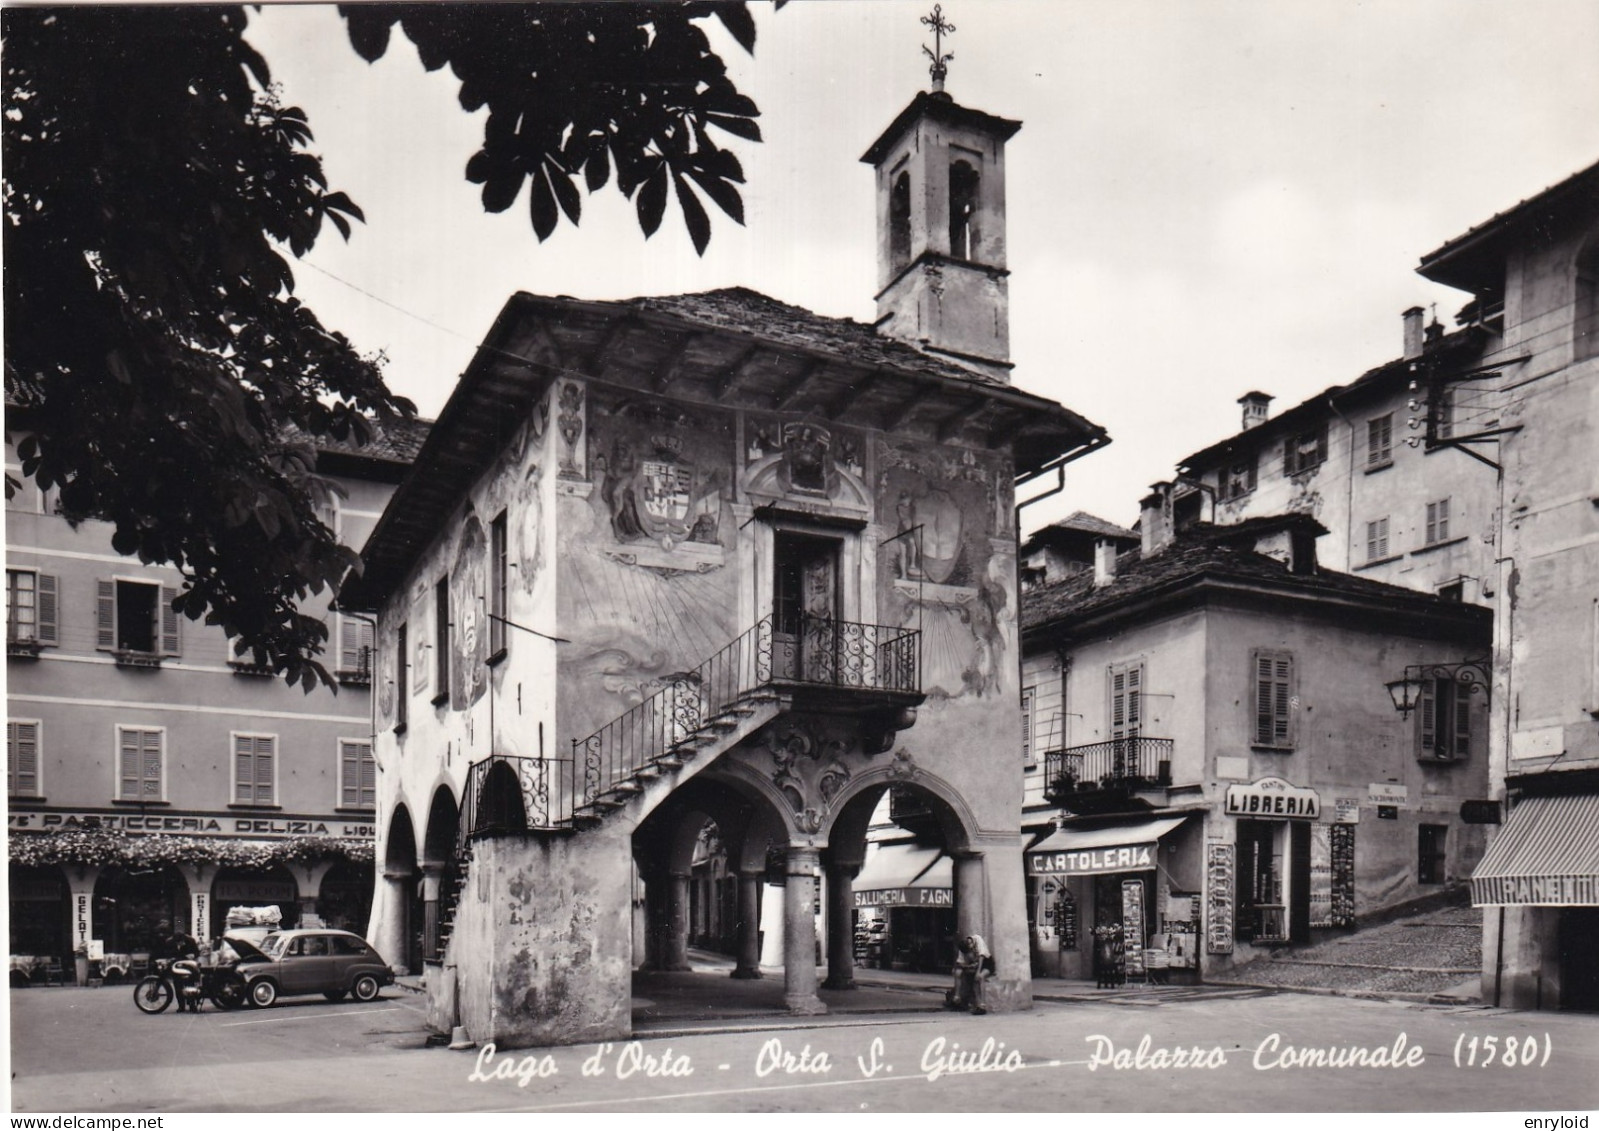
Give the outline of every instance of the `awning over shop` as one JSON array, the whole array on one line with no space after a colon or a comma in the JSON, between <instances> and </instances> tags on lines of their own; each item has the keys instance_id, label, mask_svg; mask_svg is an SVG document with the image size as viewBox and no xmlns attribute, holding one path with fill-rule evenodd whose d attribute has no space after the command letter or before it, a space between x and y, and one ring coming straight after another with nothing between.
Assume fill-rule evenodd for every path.
<instances>
[{"instance_id":1,"label":"awning over shop","mask_svg":"<svg viewBox=\"0 0 1599 1131\"><path fill-rule=\"evenodd\" d=\"M952 861L937 848L906 844L879 845L851 886L856 908L918 906L953 907Z\"/></svg>"},{"instance_id":2,"label":"awning over shop","mask_svg":"<svg viewBox=\"0 0 1599 1131\"><path fill-rule=\"evenodd\" d=\"M1156 842L1184 822L1184 816L1131 822L1091 829L1066 828L1058 830L1037 843L1026 853L1028 875L1084 875L1155 869Z\"/></svg>"},{"instance_id":3,"label":"awning over shop","mask_svg":"<svg viewBox=\"0 0 1599 1131\"><path fill-rule=\"evenodd\" d=\"M1471 876L1473 906L1535 905L1554 906L1599 906L1599 795L1579 794L1564 796L1524 798L1494 838Z\"/></svg>"}]
</instances>

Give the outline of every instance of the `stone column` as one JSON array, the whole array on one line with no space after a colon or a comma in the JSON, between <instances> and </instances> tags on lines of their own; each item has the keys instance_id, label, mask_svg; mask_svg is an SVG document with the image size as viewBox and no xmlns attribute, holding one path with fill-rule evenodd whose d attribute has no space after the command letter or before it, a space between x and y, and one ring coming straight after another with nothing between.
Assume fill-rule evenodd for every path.
<instances>
[{"instance_id":1,"label":"stone column","mask_svg":"<svg viewBox=\"0 0 1599 1131\"><path fill-rule=\"evenodd\" d=\"M819 850L805 846L790 846L787 851L786 885L784 891L784 926L785 1004L791 1013L809 1015L826 1013L826 1006L817 996L814 908L814 874L819 862Z\"/></svg>"},{"instance_id":2,"label":"stone column","mask_svg":"<svg viewBox=\"0 0 1599 1131\"><path fill-rule=\"evenodd\" d=\"M669 971L687 971L691 969L687 958L690 900L689 886L691 877L687 872L673 872L666 877L667 911L661 969Z\"/></svg>"},{"instance_id":3,"label":"stone column","mask_svg":"<svg viewBox=\"0 0 1599 1131\"><path fill-rule=\"evenodd\" d=\"M956 857L954 861L954 895L957 912L957 944L969 934L982 935L988 942L987 917L987 906L983 856L977 852Z\"/></svg>"},{"instance_id":4,"label":"stone column","mask_svg":"<svg viewBox=\"0 0 1599 1131\"><path fill-rule=\"evenodd\" d=\"M760 955L760 932L759 928L762 872L741 872L737 874L738 894L738 952L737 963L730 976L739 979L758 979L762 977L759 967Z\"/></svg>"},{"instance_id":5,"label":"stone column","mask_svg":"<svg viewBox=\"0 0 1599 1131\"><path fill-rule=\"evenodd\" d=\"M854 905L852 883L860 868L860 864L839 862L827 866L828 936L827 954L828 960L828 974L823 988L843 990L856 989L853 977L853 915Z\"/></svg>"},{"instance_id":6,"label":"stone column","mask_svg":"<svg viewBox=\"0 0 1599 1131\"><path fill-rule=\"evenodd\" d=\"M407 965L408 951L407 940L410 897L414 882L414 874L407 872L397 872L385 870L382 875L383 893L387 902L386 913L379 917L374 907L374 937L370 940L379 953L399 970L410 972Z\"/></svg>"},{"instance_id":7,"label":"stone column","mask_svg":"<svg viewBox=\"0 0 1599 1131\"><path fill-rule=\"evenodd\" d=\"M427 863L422 866L424 911L423 936L423 962L443 959L440 950L440 899L444 867L440 864Z\"/></svg>"}]
</instances>

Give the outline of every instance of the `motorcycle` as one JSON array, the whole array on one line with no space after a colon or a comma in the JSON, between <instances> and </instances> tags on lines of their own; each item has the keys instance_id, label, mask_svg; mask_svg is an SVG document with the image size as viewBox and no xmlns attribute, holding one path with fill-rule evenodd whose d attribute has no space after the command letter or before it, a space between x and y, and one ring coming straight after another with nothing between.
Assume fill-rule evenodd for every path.
<instances>
[{"instance_id":1,"label":"motorcycle","mask_svg":"<svg viewBox=\"0 0 1599 1131\"><path fill-rule=\"evenodd\" d=\"M177 960L158 959L155 964L155 972L140 980L134 988L135 1005L145 1014L160 1014L176 1000L180 1011L198 1012L203 999L209 999L218 1009L227 1010L243 1005L247 995L243 980L231 966L202 966L191 960Z\"/></svg>"}]
</instances>

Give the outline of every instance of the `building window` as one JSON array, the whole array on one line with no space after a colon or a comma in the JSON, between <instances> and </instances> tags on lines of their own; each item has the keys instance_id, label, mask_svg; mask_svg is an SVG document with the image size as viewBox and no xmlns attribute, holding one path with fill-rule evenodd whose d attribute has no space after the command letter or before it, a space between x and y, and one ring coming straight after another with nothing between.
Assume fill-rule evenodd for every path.
<instances>
[{"instance_id":1,"label":"building window","mask_svg":"<svg viewBox=\"0 0 1599 1131\"><path fill-rule=\"evenodd\" d=\"M1433 403L1432 417L1434 425L1434 438L1438 440L1452 438L1455 421L1455 389L1451 388L1439 388Z\"/></svg>"},{"instance_id":2,"label":"building window","mask_svg":"<svg viewBox=\"0 0 1599 1131\"><path fill-rule=\"evenodd\" d=\"M119 752L117 800L158 803L164 799L163 771L164 759L164 730L159 728L142 728L117 726Z\"/></svg>"},{"instance_id":3,"label":"building window","mask_svg":"<svg viewBox=\"0 0 1599 1131\"><path fill-rule=\"evenodd\" d=\"M397 630L396 649L396 691L395 728L397 732L403 732L407 724L409 692L408 683L409 654L408 647L408 626L402 623Z\"/></svg>"},{"instance_id":4,"label":"building window","mask_svg":"<svg viewBox=\"0 0 1599 1131\"><path fill-rule=\"evenodd\" d=\"M1379 520L1369 521L1366 525L1366 562L1378 561L1389 557L1389 518L1385 516Z\"/></svg>"},{"instance_id":5,"label":"building window","mask_svg":"<svg viewBox=\"0 0 1599 1131\"><path fill-rule=\"evenodd\" d=\"M176 589L151 582L118 579L97 581L97 648L108 650L170 656L180 654L179 619L171 604L177 595Z\"/></svg>"},{"instance_id":6,"label":"building window","mask_svg":"<svg viewBox=\"0 0 1599 1131\"><path fill-rule=\"evenodd\" d=\"M1033 740L1036 689L1032 687L1023 688L1021 696L1022 748L1024 767L1033 767L1036 763Z\"/></svg>"},{"instance_id":7,"label":"building window","mask_svg":"<svg viewBox=\"0 0 1599 1131\"><path fill-rule=\"evenodd\" d=\"M276 804L275 791L275 736L234 733L233 739L234 788L233 804L253 806L270 806Z\"/></svg>"},{"instance_id":8,"label":"building window","mask_svg":"<svg viewBox=\"0 0 1599 1131\"><path fill-rule=\"evenodd\" d=\"M1443 600L1458 602L1464 602L1464 582L1461 578L1440 586L1437 591L1437 596Z\"/></svg>"},{"instance_id":9,"label":"building window","mask_svg":"<svg viewBox=\"0 0 1599 1131\"><path fill-rule=\"evenodd\" d=\"M897 273L909 264L911 256L911 194L909 172L901 172L895 177L890 191L889 210L890 259L893 272Z\"/></svg>"},{"instance_id":10,"label":"building window","mask_svg":"<svg viewBox=\"0 0 1599 1131\"><path fill-rule=\"evenodd\" d=\"M975 255L978 239L977 225L978 207L978 195L980 175L968 160L956 160L949 166L949 223L950 253L954 258L969 259Z\"/></svg>"},{"instance_id":11,"label":"building window","mask_svg":"<svg viewBox=\"0 0 1599 1131\"><path fill-rule=\"evenodd\" d=\"M1142 688L1144 665L1139 662L1112 666L1109 670L1109 715L1111 723L1111 739L1116 742L1138 738L1141 732L1142 724Z\"/></svg>"},{"instance_id":12,"label":"building window","mask_svg":"<svg viewBox=\"0 0 1599 1131\"><path fill-rule=\"evenodd\" d=\"M9 642L53 645L58 643L57 610L57 577L28 570L7 570L8 602L7 638Z\"/></svg>"},{"instance_id":13,"label":"building window","mask_svg":"<svg viewBox=\"0 0 1599 1131\"><path fill-rule=\"evenodd\" d=\"M491 561L490 613L489 634L489 652L491 660L507 651L507 626L505 620L508 608L508 538L507 515L503 512L492 521L490 539Z\"/></svg>"},{"instance_id":14,"label":"building window","mask_svg":"<svg viewBox=\"0 0 1599 1131\"><path fill-rule=\"evenodd\" d=\"M8 794L12 797L40 797L39 737L40 723L36 720L7 720L8 757Z\"/></svg>"},{"instance_id":15,"label":"building window","mask_svg":"<svg viewBox=\"0 0 1599 1131\"><path fill-rule=\"evenodd\" d=\"M1445 677L1423 681L1418 703L1420 757L1453 760L1469 756L1471 739L1470 684Z\"/></svg>"},{"instance_id":16,"label":"building window","mask_svg":"<svg viewBox=\"0 0 1599 1131\"><path fill-rule=\"evenodd\" d=\"M1257 485L1257 459L1254 453L1250 453L1225 469L1222 474L1220 496L1225 501L1235 500L1253 491Z\"/></svg>"},{"instance_id":17,"label":"building window","mask_svg":"<svg viewBox=\"0 0 1599 1131\"><path fill-rule=\"evenodd\" d=\"M1257 650L1252 653L1254 727L1252 743L1256 746L1290 750L1293 746L1294 664L1292 655L1282 652Z\"/></svg>"},{"instance_id":18,"label":"building window","mask_svg":"<svg viewBox=\"0 0 1599 1131\"><path fill-rule=\"evenodd\" d=\"M1450 500L1447 498L1426 504L1425 540L1427 545L1433 545L1449 540L1449 522Z\"/></svg>"},{"instance_id":19,"label":"building window","mask_svg":"<svg viewBox=\"0 0 1599 1131\"><path fill-rule=\"evenodd\" d=\"M346 683L370 683L374 648L374 628L371 622L348 616L341 615L339 619L340 645L340 680Z\"/></svg>"},{"instance_id":20,"label":"building window","mask_svg":"<svg viewBox=\"0 0 1599 1131\"><path fill-rule=\"evenodd\" d=\"M441 698L448 695L449 685L450 623L449 583L447 577L439 580L435 586L434 665L436 696Z\"/></svg>"},{"instance_id":21,"label":"building window","mask_svg":"<svg viewBox=\"0 0 1599 1131\"><path fill-rule=\"evenodd\" d=\"M339 740L339 777L340 781L339 808L374 809L376 804L375 789L375 764L370 743L363 740Z\"/></svg>"},{"instance_id":22,"label":"building window","mask_svg":"<svg viewBox=\"0 0 1599 1131\"><path fill-rule=\"evenodd\" d=\"M1418 828L1418 884L1443 884L1446 880L1446 844L1448 825L1420 824Z\"/></svg>"},{"instance_id":23,"label":"building window","mask_svg":"<svg viewBox=\"0 0 1599 1131\"><path fill-rule=\"evenodd\" d=\"M1390 413L1368 420L1368 440L1367 463L1369 469L1388 465L1392 460L1392 433L1393 415Z\"/></svg>"},{"instance_id":24,"label":"building window","mask_svg":"<svg viewBox=\"0 0 1599 1131\"><path fill-rule=\"evenodd\" d=\"M1327 460L1328 448L1327 428L1324 424L1318 428L1290 438L1284 444L1284 475L1294 475L1312 470Z\"/></svg>"}]
</instances>

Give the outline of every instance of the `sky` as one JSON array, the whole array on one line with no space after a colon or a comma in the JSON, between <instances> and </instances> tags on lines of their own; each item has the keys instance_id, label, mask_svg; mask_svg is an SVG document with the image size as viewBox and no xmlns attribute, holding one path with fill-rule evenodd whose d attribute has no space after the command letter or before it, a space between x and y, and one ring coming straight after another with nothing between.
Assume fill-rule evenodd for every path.
<instances>
[{"instance_id":1,"label":"sky","mask_svg":"<svg viewBox=\"0 0 1599 1131\"><path fill-rule=\"evenodd\" d=\"M1448 324L1468 297L1413 274L1423 254L1599 159L1599 4L1582 0L1316 0L949 0L949 93L962 104L1024 122L1006 149L1013 383L1058 401L1108 429L1113 444L1068 467L1066 491L1023 512L1026 531L1080 509L1131 526L1142 495L1184 457L1239 430L1238 396L1255 388L1275 395L1274 414L1400 354L1402 310L1420 304ZM526 190L508 212L489 216L462 171L481 138L482 116L461 111L450 72L427 73L400 34L377 65L358 59L332 6L272 5L252 17L249 39L267 56L285 102L306 108L332 186L350 193L367 215L347 245L330 229L296 270L297 294L365 351L383 351L389 385L435 417L504 302L517 290L603 300L742 285L827 316L874 320L875 182L859 156L929 79L920 22L931 2L800 0L777 11L755 0L758 42L753 59L710 23L735 82L762 107L763 144L726 138L745 166L745 227L712 210L712 245L697 258L672 204L662 228L645 240L629 203L611 186L584 202L583 219L539 244L528 219Z\"/></svg>"}]
</instances>

